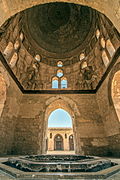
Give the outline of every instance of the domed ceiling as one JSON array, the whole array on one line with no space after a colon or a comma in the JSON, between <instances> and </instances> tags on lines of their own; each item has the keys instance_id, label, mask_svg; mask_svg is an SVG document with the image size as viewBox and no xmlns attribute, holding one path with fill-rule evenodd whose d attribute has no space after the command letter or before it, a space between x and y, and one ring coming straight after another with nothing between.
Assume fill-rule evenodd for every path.
<instances>
[{"instance_id":1,"label":"domed ceiling","mask_svg":"<svg viewBox=\"0 0 120 180\"><path fill-rule=\"evenodd\" d=\"M113 61L115 64L114 54L120 43L118 35L113 24L102 14L88 7L69 3L59 3L50 3L37 6L31 8L17 14L7 21L0 29L0 49L2 53L0 59L11 75L23 93L61 93L95 93L101 85L113 66Z\"/></svg>"},{"instance_id":2,"label":"domed ceiling","mask_svg":"<svg viewBox=\"0 0 120 180\"><path fill-rule=\"evenodd\" d=\"M92 33L91 35L93 25L94 25L93 21L94 13L90 8L78 5L66 3L49 3L47 4L42 5L35 7L34 7L25 11L25 18L23 18L24 23L23 21L24 26L23 28L26 35L32 46L40 53L46 54L51 57L58 58L63 58L68 57L76 53L76 50L80 50L80 48L84 49L86 42L94 34Z\"/></svg>"}]
</instances>

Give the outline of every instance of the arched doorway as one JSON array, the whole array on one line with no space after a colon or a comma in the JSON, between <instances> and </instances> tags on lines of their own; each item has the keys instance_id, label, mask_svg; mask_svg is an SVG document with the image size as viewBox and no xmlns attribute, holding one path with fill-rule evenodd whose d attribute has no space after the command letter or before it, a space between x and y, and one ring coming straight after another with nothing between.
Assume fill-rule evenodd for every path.
<instances>
[{"instance_id":1,"label":"arched doorway","mask_svg":"<svg viewBox=\"0 0 120 180\"><path fill-rule=\"evenodd\" d=\"M54 151L66 151L66 152L70 151L69 144L69 138L72 133L73 135L73 128L71 115L65 110L60 108L56 109L57 110L52 111L48 119L48 132L47 136L48 142L48 154L53 153L53 150ZM71 149L72 150L73 150L72 146ZM59 153L55 152L54 153L58 153L57 154Z\"/></svg>"},{"instance_id":2,"label":"arched doorway","mask_svg":"<svg viewBox=\"0 0 120 180\"><path fill-rule=\"evenodd\" d=\"M74 151L74 140L73 135L70 135L69 138L69 149L70 151Z\"/></svg>"},{"instance_id":3,"label":"arched doorway","mask_svg":"<svg viewBox=\"0 0 120 180\"><path fill-rule=\"evenodd\" d=\"M61 135L57 134L54 139L54 149L55 151L59 151L64 150L63 139Z\"/></svg>"},{"instance_id":4,"label":"arched doorway","mask_svg":"<svg viewBox=\"0 0 120 180\"><path fill-rule=\"evenodd\" d=\"M119 121L120 121L120 70L118 70L114 75L113 79L112 80L112 88L111 86L112 90L112 100L113 98L114 107L116 111Z\"/></svg>"},{"instance_id":5,"label":"arched doorway","mask_svg":"<svg viewBox=\"0 0 120 180\"><path fill-rule=\"evenodd\" d=\"M45 113L44 129L43 136L45 137L42 143L42 153L46 154L55 154L54 149L54 138L56 134L58 134L63 135L62 136L64 140L64 145L67 144L67 152L64 146L64 151L61 152L64 153L73 154L77 153L77 149L78 141L77 134L76 117L77 119L80 115L79 109L78 108L76 102L75 102L70 98L64 96L58 95L50 98L46 101L46 105L47 107ZM68 114L71 119L71 126L67 121L66 124L70 126L68 126L68 130L70 133L68 134L64 131L64 135L60 134L62 133L60 132L54 133L49 131L49 128L54 129L56 132L55 127L53 128L49 126L49 117L52 116L53 112L58 111L56 110L60 110L63 111ZM74 136L74 151L69 151L69 137L72 133ZM46 140L48 137L48 148L46 152ZM53 120L53 118L51 118L51 120L55 126L55 122ZM61 114L59 114L59 117L61 117ZM71 132L71 128L72 126L72 130ZM57 152L61 153L60 151ZM61 129L60 126L59 128ZM56 117L55 119L57 119ZM64 130L64 128L62 129ZM50 143L50 147L49 145ZM61 122L61 119L60 120Z\"/></svg>"}]
</instances>

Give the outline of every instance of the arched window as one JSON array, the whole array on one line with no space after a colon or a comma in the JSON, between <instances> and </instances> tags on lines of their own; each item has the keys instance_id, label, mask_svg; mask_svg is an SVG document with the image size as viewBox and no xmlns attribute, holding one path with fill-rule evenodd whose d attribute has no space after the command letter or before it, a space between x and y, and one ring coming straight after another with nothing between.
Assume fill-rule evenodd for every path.
<instances>
[{"instance_id":1,"label":"arched window","mask_svg":"<svg viewBox=\"0 0 120 180\"><path fill-rule=\"evenodd\" d=\"M53 77L52 80L52 88L53 88L57 89L58 87L58 78L57 77Z\"/></svg>"},{"instance_id":2,"label":"arched window","mask_svg":"<svg viewBox=\"0 0 120 180\"><path fill-rule=\"evenodd\" d=\"M112 83L112 88L111 86L112 90L112 97L115 109L119 120L120 122L120 70L116 72L113 78Z\"/></svg>"},{"instance_id":3,"label":"arched window","mask_svg":"<svg viewBox=\"0 0 120 180\"><path fill-rule=\"evenodd\" d=\"M61 135L59 134L57 134L54 139L54 150L60 150L58 151L64 150L63 143L63 139Z\"/></svg>"},{"instance_id":4,"label":"arched window","mask_svg":"<svg viewBox=\"0 0 120 180\"><path fill-rule=\"evenodd\" d=\"M15 65L18 59L18 56L16 52L15 52L12 57L9 64L10 64L10 65L12 69Z\"/></svg>"},{"instance_id":5,"label":"arched window","mask_svg":"<svg viewBox=\"0 0 120 180\"><path fill-rule=\"evenodd\" d=\"M102 58L105 66L107 67L109 63L109 60L107 55L105 51L105 49L102 53Z\"/></svg>"},{"instance_id":6,"label":"arched window","mask_svg":"<svg viewBox=\"0 0 120 180\"><path fill-rule=\"evenodd\" d=\"M1 116L4 106L4 105L6 98L6 85L5 80L2 74L0 72L0 116Z\"/></svg>"},{"instance_id":7,"label":"arched window","mask_svg":"<svg viewBox=\"0 0 120 180\"><path fill-rule=\"evenodd\" d=\"M6 59L7 57L8 59L11 54L13 50L14 49L13 44L12 42L9 42L5 49L3 53L5 57L6 55Z\"/></svg>"},{"instance_id":8,"label":"arched window","mask_svg":"<svg viewBox=\"0 0 120 180\"><path fill-rule=\"evenodd\" d=\"M83 60L85 58L85 54L83 53L81 53L80 56L80 60Z\"/></svg>"},{"instance_id":9,"label":"arched window","mask_svg":"<svg viewBox=\"0 0 120 180\"><path fill-rule=\"evenodd\" d=\"M96 36L98 40L100 36L100 32L98 28L96 31Z\"/></svg>"},{"instance_id":10,"label":"arched window","mask_svg":"<svg viewBox=\"0 0 120 180\"><path fill-rule=\"evenodd\" d=\"M63 75L63 70L59 69L57 72L57 76L60 77L64 76Z\"/></svg>"},{"instance_id":11,"label":"arched window","mask_svg":"<svg viewBox=\"0 0 120 180\"><path fill-rule=\"evenodd\" d=\"M60 60L57 64L58 67L62 67L63 66L63 62L61 61Z\"/></svg>"},{"instance_id":12,"label":"arched window","mask_svg":"<svg viewBox=\"0 0 120 180\"><path fill-rule=\"evenodd\" d=\"M69 149L70 151L74 151L74 142L73 135L70 135L69 138Z\"/></svg>"},{"instance_id":13,"label":"arched window","mask_svg":"<svg viewBox=\"0 0 120 180\"><path fill-rule=\"evenodd\" d=\"M67 79L68 78L65 77L61 78L61 88L67 88Z\"/></svg>"},{"instance_id":14,"label":"arched window","mask_svg":"<svg viewBox=\"0 0 120 180\"><path fill-rule=\"evenodd\" d=\"M112 57L115 51L115 49L113 45L109 39L106 41L106 47L111 57Z\"/></svg>"},{"instance_id":15,"label":"arched window","mask_svg":"<svg viewBox=\"0 0 120 180\"><path fill-rule=\"evenodd\" d=\"M104 49L105 47L105 42L104 38L101 38L101 45Z\"/></svg>"}]
</instances>

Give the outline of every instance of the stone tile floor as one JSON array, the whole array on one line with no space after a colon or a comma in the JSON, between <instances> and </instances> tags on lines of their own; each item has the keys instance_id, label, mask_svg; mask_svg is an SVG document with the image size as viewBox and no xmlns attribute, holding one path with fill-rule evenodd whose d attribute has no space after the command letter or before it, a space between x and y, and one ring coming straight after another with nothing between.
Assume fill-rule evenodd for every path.
<instances>
[{"instance_id":1,"label":"stone tile floor","mask_svg":"<svg viewBox=\"0 0 120 180\"><path fill-rule=\"evenodd\" d=\"M17 179L12 177L0 170L0 180L15 180ZM119 172L107 178L106 180L120 180L120 170ZM117 158L107 158L111 160L112 160L112 161L117 163L120 164L120 158L115 159ZM41 179L42 178L37 179L39 178L36 179L36 177L34 180L47 180L43 178ZM60 180L70 180L68 179L57 179ZM80 180L84 180L82 177ZM28 180L33 180L33 179L34 178L30 179ZM21 180L26 180L24 179L18 179ZM100 180L98 179L92 179L95 180ZM53 180L55 179L50 179ZM91 179L86 179L89 180ZM1 157L0 159L2 159ZM4 157L3 159L5 159Z\"/></svg>"}]
</instances>

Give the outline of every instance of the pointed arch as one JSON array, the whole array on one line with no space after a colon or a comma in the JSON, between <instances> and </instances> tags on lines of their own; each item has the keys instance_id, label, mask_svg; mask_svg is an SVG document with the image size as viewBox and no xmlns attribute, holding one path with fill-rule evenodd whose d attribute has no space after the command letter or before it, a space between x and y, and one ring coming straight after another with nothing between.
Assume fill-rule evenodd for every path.
<instances>
[{"instance_id":1,"label":"pointed arch","mask_svg":"<svg viewBox=\"0 0 120 180\"><path fill-rule=\"evenodd\" d=\"M57 69L57 77L61 77L65 74L63 74L63 70L59 69L58 71Z\"/></svg>"},{"instance_id":2,"label":"pointed arch","mask_svg":"<svg viewBox=\"0 0 120 180\"><path fill-rule=\"evenodd\" d=\"M58 61L57 65L58 67L62 67L63 66L63 62L62 61Z\"/></svg>"},{"instance_id":3,"label":"pointed arch","mask_svg":"<svg viewBox=\"0 0 120 180\"><path fill-rule=\"evenodd\" d=\"M67 78L66 77L62 77L61 80L61 90L63 88L67 88L68 86Z\"/></svg>"},{"instance_id":4,"label":"pointed arch","mask_svg":"<svg viewBox=\"0 0 120 180\"><path fill-rule=\"evenodd\" d=\"M112 93L111 94L114 106L114 108L115 108L118 119L120 122L120 68L114 75L112 81L111 91Z\"/></svg>"},{"instance_id":5,"label":"pointed arch","mask_svg":"<svg viewBox=\"0 0 120 180\"><path fill-rule=\"evenodd\" d=\"M52 88L58 89L58 78L57 77L53 77L52 80Z\"/></svg>"}]
</instances>

